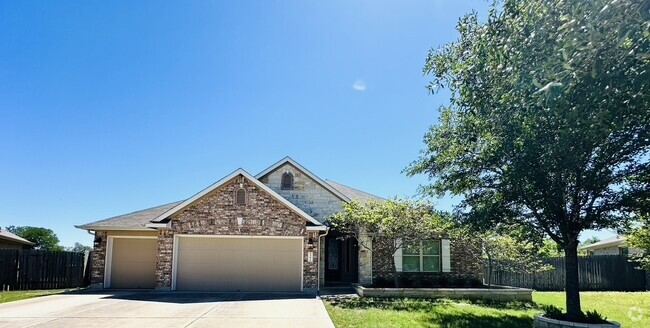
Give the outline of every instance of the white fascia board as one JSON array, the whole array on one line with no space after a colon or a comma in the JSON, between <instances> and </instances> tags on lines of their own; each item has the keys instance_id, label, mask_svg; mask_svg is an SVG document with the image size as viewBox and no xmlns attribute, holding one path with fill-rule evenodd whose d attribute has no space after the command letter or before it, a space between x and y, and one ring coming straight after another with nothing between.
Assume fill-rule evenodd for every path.
<instances>
[{"instance_id":1,"label":"white fascia board","mask_svg":"<svg viewBox=\"0 0 650 328\"><path fill-rule=\"evenodd\" d=\"M170 229L171 227L171 221L164 223L152 223L146 224L146 227L150 228L159 229Z\"/></svg>"},{"instance_id":2,"label":"white fascia board","mask_svg":"<svg viewBox=\"0 0 650 328\"><path fill-rule=\"evenodd\" d=\"M308 231L326 231L329 229L326 226L322 225L318 226L307 226L306 229Z\"/></svg>"},{"instance_id":3,"label":"white fascia board","mask_svg":"<svg viewBox=\"0 0 650 328\"><path fill-rule=\"evenodd\" d=\"M269 194L274 198L308 221L316 225L323 225L321 223L291 203L244 170L240 168L198 193L167 211L150 221L153 223L159 223L163 220L173 215L209 193L225 184L240 175L241 175L252 183L257 187L263 190Z\"/></svg>"},{"instance_id":4,"label":"white fascia board","mask_svg":"<svg viewBox=\"0 0 650 328\"><path fill-rule=\"evenodd\" d=\"M351 199L341 193L326 182L295 161L291 157L287 156L256 175L255 178L258 179L271 172L278 168L286 163L289 163L305 174L326 189L335 195L342 200L346 202L351 202Z\"/></svg>"}]
</instances>

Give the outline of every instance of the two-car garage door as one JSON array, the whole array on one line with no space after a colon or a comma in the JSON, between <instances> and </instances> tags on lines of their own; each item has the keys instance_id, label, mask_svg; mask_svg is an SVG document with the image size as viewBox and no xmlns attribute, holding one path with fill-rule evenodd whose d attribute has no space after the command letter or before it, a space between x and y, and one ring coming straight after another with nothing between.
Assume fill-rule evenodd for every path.
<instances>
[{"instance_id":1,"label":"two-car garage door","mask_svg":"<svg viewBox=\"0 0 650 328\"><path fill-rule=\"evenodd\" d=\"M175 290L233 291L301 291L302 285L303 241L301 237L296 238L288 237L273 238L255 237L199 236L187 236L177 235L175 254L177 258L175 272Z\"/></svg>"}]
</instances>

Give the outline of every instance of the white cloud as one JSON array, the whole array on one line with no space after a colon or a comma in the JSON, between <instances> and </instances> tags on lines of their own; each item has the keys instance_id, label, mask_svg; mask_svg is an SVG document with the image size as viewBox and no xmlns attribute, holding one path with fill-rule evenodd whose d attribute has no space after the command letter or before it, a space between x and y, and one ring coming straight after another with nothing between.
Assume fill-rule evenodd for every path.
<instances>
[{"instance_id":1,"label":"white cloud","mask_svg":"<svg viewBox=\"0 0 650 328\"><path fill-rule=\"evenodd\" d=\"M352 87L355 91L364 92L366 91L366 84L361 80L357 80L353 85Z\"/></svg>"}]
</instances>

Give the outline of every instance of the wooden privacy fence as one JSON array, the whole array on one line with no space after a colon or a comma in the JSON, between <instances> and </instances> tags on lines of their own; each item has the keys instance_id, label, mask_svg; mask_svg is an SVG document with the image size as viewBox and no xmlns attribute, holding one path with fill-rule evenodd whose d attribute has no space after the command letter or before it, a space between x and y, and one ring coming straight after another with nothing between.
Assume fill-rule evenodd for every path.
<instances>
[{"instance_id":1,"label":"wooden privacy fence","mask_svg":"<svg viewBox=\"0 0 650 328\"><path fill-rule=\"evenodd\" d=\"M629 262L627 256L609 255L606 256L579 257L579 268L580 290L587 291L645 291L649 285L648 276L645 271L636 269L636 264ZM492 274L491 284L513 286L533 289L541 291L564 291L565 271L565 265L564 258L550 258L542 260L555 268L554 270L534 273L516 273L495 270ZM488 280L488 268L485 267L484 276Z\"/></svg>"},{"instance_id":2,"label":"wooden privacy fence","mask_svg":"<svg viewBox=\"0 0 650 328\"><path fill-rule=\"evenodd\" d=\"M0 286L5 290L24 290L70 288L85 286L86 264L86 257L84 253L72 252L58 252L31 250L0 250Z\"/></svg>"}]
</instances>

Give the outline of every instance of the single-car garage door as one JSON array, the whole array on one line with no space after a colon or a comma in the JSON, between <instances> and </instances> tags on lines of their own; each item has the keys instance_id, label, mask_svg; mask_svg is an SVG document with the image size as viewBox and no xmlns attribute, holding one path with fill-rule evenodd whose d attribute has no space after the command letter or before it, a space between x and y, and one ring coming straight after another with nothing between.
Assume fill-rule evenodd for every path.
<instances>
[{"instance_id":1,"label":"single-car garage door","mask_svg":"<svg viewBox=\"0 0 650 328\"><path fill-rule=\"evenodd\" d=\"M212 237L177 236L177 247L176 290L232 291L301 291L302 284L303 238L225 237Z\"/></svg>"},{"instance_id":2,"label":"single-car garage door","mask_svg":"<svg viewBox=\"0 0 650 328\"><path fill-rule=\"evenodd\" d=\"M112 249L110 263L110 279L108 287L118 289L147 288L154 288L155 284L157 247L157 239L153 238L116 238L112 238Z\"/></svg>"}]
</instances>

